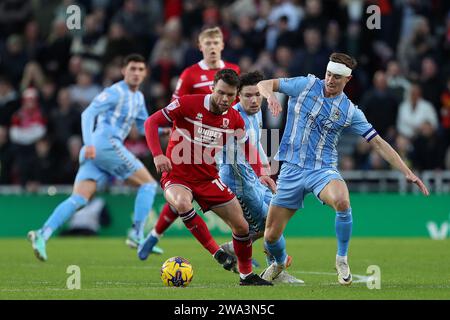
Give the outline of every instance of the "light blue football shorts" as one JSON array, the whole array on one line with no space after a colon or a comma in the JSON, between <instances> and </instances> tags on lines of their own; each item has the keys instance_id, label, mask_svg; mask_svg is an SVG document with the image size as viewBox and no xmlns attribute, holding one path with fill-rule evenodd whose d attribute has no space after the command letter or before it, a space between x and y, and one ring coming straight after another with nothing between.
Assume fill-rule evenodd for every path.
<instances>
[{"instance_id":1,"label":"light blue football shorts","mask_svg":"<svg viewBox=\"0 0 450 320\"><path fill-rule=\"evenodd\" d=\"M100 189L105 186L108 181L113 177L125 180L131 176L138 170L144 167L142 163L136 156L126 149L122 142L118 139L114 138L100 138L96 137L93 144L96 149L96 155L95 159L85 159L85 147L82 148L80 152L79 159L80 166L74 182L86 180L96 180L98 189Z\"/></svg>"},{"instance_id":2,"label":"light blue football shorts","mask_svg":"<svg viewBox=\"0 0 450 320\"><path fill-rule=\"evenodd\" d=\"M319 201L323 204L325 203L319 199L319 194L331 180L340 180L344 181L339 172L333 168L324 168L315 170L311 169L304 169L294 164L284 162L281 167L280 173L277 182L277 192L273 197L271 201L271 205L275 205L280 207L297 210L304 207L304 197L312 191Z\"/></svg>"},{"instance_id":3,"label":"light blue football shorts","mask_svg":"<svg viewBox=\"0 0 450 320\"><path fill-rule=\"evenodd\" d=\"M234 168L230 165L223 165L220 167L219 174L221 179L233 192L237 197L242 207L244 214L244 216L249 224L250 229L256 232L263 231L265 227L265 222L268 211L268 206L272 198L272 194L270 190L260 182L254 171L243 165L239 165Z\"/></svg>"}]
</instances>

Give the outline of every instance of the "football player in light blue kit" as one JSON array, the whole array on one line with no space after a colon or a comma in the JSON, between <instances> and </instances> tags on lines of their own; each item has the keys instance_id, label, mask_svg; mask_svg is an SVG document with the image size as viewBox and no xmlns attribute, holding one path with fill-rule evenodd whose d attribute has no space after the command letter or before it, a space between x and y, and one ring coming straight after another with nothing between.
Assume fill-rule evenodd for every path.
<instances>
[{"instance_id":1,"label":"football player in light blue kit","mask_svg":"<svg viewBox=\"0 0 450 320\"><path fill-rule=\"evenodd\" d=\"M125 57L122 72L124 79L103 90L91 103L82 114L82 132L84 145L80 152L80 166L76 176L72 195L67 199L58 205L41 229L29 232L28 237L32 244L36 257L42 261L47 261L46 242L54 232L78 210L87 204L97 189L102 189L112 176L116 177L138 187L137 195L135 200L133 226L136 242L144 238L144 227L146 219L153 205L157 184L143 164L129 151L125 147L123 142L135 122L140 132L144 135L144 123L148 116L143 95L139 90L140 85L146 77L147 72L145 59L136 53Z\"/></svg>"},{"instance_id":2,"label":"football player in light blue kit","mask_svg":"<svg viewBox=\"0 0 450 320\"><path fill-rule=\"evenodd\" d=\"M272 192L269 187L261 182L251 166L247 161L243 153L242 148L238 147L236 143L228 143L222 154L223 158L219 160L219 174L222 181L233 191L240 203L245 217L249 225L250 232L253 242L263 236L268 208L269 203L272 198ZM266 155L261 143L262 115L261 108L262 98L256 85L259 81L263 80L263 76L259 71L240 75L239 103L232 107L239 112L245 123L245 129L252 145L258 147L259 154L262 164L270 171L269 163ZM304 282L283 271L274 280L274 282L289 283L302 283ZM231 241L220 246L229 254L235 255ZM268 257L268 265L274 262ZM270 188L276 189L275 185Z\"/></svg>"},{"instance_id":3,"label":"football player in light blue kit","mask_svg":"<svg viewBox=\"0 0 450 320\"><path fill-rule=\"evenodd\" d=\"M417 184L423 194L428 195L428 190L420 179L408 168L394 149L378 135L376 131L366 119L362 111L350 101L343 92L345 85L351 78L351 72L356 66L355 59L343 53L332 53L323 81L313 75L284 79L273 79L260 82L258 86L261 93L268 101L269 110L276 117L282 109L273 91L281 92L289 96L286 125L279 149L275 159L283 162L277 182L278 189L270 204L264 236L266 250L275 257L275 262L263 271L262 278L272 280L291 263L291 258L286 254L285 240L282 234L289 220L298 209L303 207L303 200L306 194L313 192L319 201L332 207L336 211L335 226L337 241L336 267L339 283L343 285L351 285L352 277L348 263L347 255L352 226L352 210L350 204L348 188L337 169L337 152L336 148L340 134L345 130L361 135L388 162L403 173L408 181Z\"/></svg>"}]
</instances>

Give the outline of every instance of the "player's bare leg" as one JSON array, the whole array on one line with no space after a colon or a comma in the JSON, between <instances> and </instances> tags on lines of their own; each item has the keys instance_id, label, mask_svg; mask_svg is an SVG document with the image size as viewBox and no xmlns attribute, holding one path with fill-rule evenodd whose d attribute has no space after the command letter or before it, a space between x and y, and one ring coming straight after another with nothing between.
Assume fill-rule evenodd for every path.
<instances>
[{"instance_id":1,"label":"player's bare leg","mask_svg":"<svg viewBox=\"0 0 450 320\"><path fill-rule=\"evenodd\" d=\"M352 223L352 215L348 189L344 181L340 180L331 180L319 194L320 199L336 211L336 229L337 243L336 268L338 275L338 280L341 285L350 285L352 282L352 277L348 263L347 255L349 243L351 235Z\"/></svg>"}]
</instances>

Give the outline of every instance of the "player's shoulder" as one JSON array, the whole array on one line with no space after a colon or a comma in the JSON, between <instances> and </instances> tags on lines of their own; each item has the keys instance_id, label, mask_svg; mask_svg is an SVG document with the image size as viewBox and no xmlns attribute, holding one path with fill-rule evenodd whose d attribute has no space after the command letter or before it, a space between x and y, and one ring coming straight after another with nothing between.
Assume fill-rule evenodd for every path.
<instances>
[{"instance_id":1,"label":"player's shoulder","mask_svg":"<svg viewBox=\"0 0 450 320\"><path fill-rule=\"evenodd\" d=\"M243 119L243 118L240 111L239 110L236 106L236 105L230 108L229 108L227 113L228 117L232 117L236 119Z\"/></svg>"},{"instance_id":2,"label":"player's shoulder","mask_svg":"<svg viewBox=\"0 0 450 320\"><path fill-rule=\"evenodd\" d=\"M304 86L310 84L311 86L315 84L319 84L321 87L322 83L322 80L314 75L315 74L309 74L305 76L286 77L284 78L279 78L279 81L280 85L287 86Z\"/></svg>"},{"instance_id":3,"label":"player's shoulder","mask_svg":"<svg viewBox=\"0 0 450 320\"><path fill-rule=\"evenodd\" d=\"M125 94L129 89L128 87L123 80L115 83L110 86L106 87L103 91L109 93L109 94L119 96Z\"/></svg>"},{"instance_id":4,"label":"player's shoulder","mask_svg":"<svg viewBox=\"0 0 450 320\"><path fill-rule=\"evenodd\" d=\"M187 75L188 74L195 73L201 71L202 69L199 64L199 62L196 63L191 65L187 67L183 70L183 74Z\"/></svg>"},{"instance_id":5,"label":"player's shoulder","mask_svg":"<svg viewBox=\"0 0 450 320\"><path fill-rule=\"evenodd\" d=\"M103 90L95 97L95 101L100 103L104 103L108 101L113 101L119 99L120 96L124 93L123 89L119 86L119 81L118 83L114 83L113 85L103 88Z\"/></svg>"},{"instance_id":6,"label":"player's shoulder","mask_svg":"<svg viewBox=\"0 0 450 320\"><path fill-rule=\"evenodd\" d=\"M191 110L202 108L207 102L206 100L208 95L204 94L187 94L189 95L184 95L174 100L179 102L177 103L181 106L186 106Z\"/></svg>"},{"instance_id":7,"label":"player's shoulder","mask_svg":"<svg viewBox=\"0 0 450 320\"><path fill-rule=\"evenodd\" d=\"M208 94L188 94L182 96L177 99L178 100L181 102L186 103L198 101L203 101L207 95Z\"/></svg>"}]
</instances>

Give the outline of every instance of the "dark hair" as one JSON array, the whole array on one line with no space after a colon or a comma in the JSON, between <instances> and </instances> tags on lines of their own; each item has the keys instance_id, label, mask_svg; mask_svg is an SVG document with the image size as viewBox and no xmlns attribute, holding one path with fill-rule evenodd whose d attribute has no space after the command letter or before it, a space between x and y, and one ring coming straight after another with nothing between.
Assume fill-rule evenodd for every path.
<instances>
[{"instance_id":1,"label":"dark hair","mask_svg":"<svg viewBox=\"0 0 450 320\"><path fill-rule=\"evenodd\" d=\"M125 67L131 62L142 62L142 63L146 64L146 60L145 59L142 55L134 53L126 56L123 61L123 66Z\"/></svg>"},{"instance_id":2,"label":"dark hair","mask_svg":"<svg viewBox=\"0 0 450 320\"><path fill-rule=\"evenodd\" d=\"M264 77L262 73L258 71L253 71L255 72L251 72L243 74L239 77L240 81L240 83L239 92L243 87L247 86L251 86L256 85L256 84L264 79Z\"/></svg>"},{"instance_id":3,"label":"dark hair","mask_svg":"<svg viewBox=\"0 0 450 320\"><path fill-rule=\"evenodd\" d=\"M233 70L231 69L223 69L218 71L217 71L214 78L214 85L216 85L217 84L219 80L221 80L228 84L228 85L233 86L239 89L240 81L238 74Z\"/></svg>"},{"instance_id":4,"label":"dark hair","mask_svg":"<svg viewBox=\"0 0 450 320\"><path fill-rule=\"evenodd\" d=\"M353 70L355 69L357 65L357 61L352 57L346 54L342 53L337 53L335 52L330 55L329 59L334 62L341 63L345 65L349 68Z\"/></svg>"}]
</instances>

